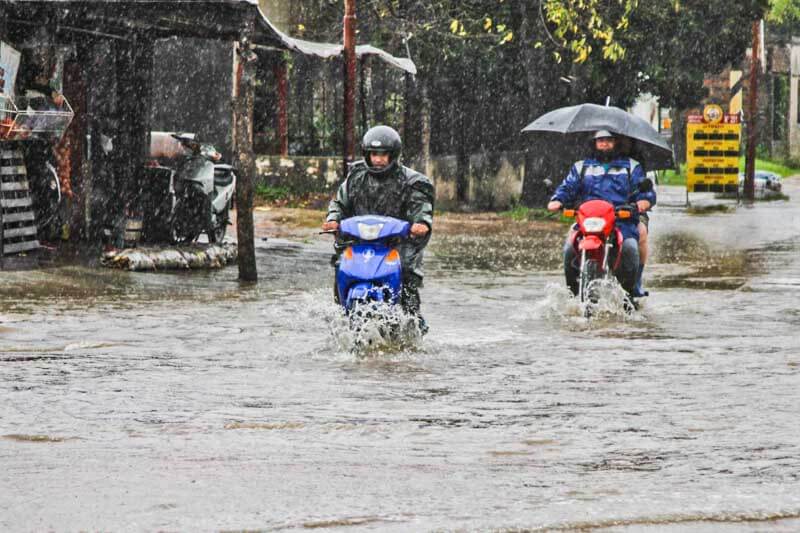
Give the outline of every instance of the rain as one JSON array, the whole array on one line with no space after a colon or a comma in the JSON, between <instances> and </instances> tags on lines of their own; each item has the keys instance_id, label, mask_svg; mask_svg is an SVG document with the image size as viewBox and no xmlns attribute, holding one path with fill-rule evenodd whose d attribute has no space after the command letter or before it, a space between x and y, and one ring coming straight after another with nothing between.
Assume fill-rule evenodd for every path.
<instances>
[{"instance_id":1,"label":"rain","mask_svg":"<svg viewBox=\"0 0 800 533\"><path fill-rule=\"evenodd\" d=\"M0 515L2 531L603 531L795 531L800 529L800 433L796 431L800 361L798 293L800 289L800 152L797 90L800 6L795 0L690 3L418 0L0 1Z\"/></svg>"}]
</instances>

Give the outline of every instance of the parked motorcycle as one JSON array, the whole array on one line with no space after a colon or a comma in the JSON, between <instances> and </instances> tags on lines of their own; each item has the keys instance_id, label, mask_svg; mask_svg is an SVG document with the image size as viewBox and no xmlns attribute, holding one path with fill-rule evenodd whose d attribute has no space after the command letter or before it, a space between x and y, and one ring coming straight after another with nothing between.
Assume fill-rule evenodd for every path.
<instances>
[{"instance_id":1,"label":"parked motorcycle","mask_svg":"<svg viewBox=\"0 0 800 533\"><path fill-rule=\"evenodd\" d=\"M230 223L230 211L236 184L236 177L232 166L220 163L221 155L212 145L198 142L193 134L169 134L169 137L178 143L180 148L169 153L151 151L152 158L146 167L143 194L143 236L146 241L168 241L174 243L190 243L196 241L201 233L206 233L210 243L220 242L224 239L227 227Z\"/></svg>"},{"instance_id":2,"label":"parked motorcycle","mask_svg":"<svg viewBox=\"0 0 800 533\"><path fill-rule=\"evenodd\" d=\"M53 240L58 235L61 222L62 196L61 189L61 183L54 165L50 145L40 141L29 141L27 145L26 169L31 197L32 205L36 218L37 233L40 240L47 241Z\"/></svg>"},{"instance_id":3,"label":"parked motorcycle","mask_svg":"<svg viewBox=\"0 0 800 533\"><path fill-rule=\"evenodd\" d=\"M578 260L578 291L576 295L584 306L587 318L591 313L590 303L597 303L599 297L596 291L597 280L619 279L623 268L623 254L621 253L624 239L621 231L617 225L617 221L635 219L639 212L631 198L630 203L616 207L607 201L597 199L583 202L577 209L564 209L564 216L577 218L577 229L569 239ZM652 181L644 179L638 188L642 192L647 192L653 189ZM635 272L639 265L625 265L624 269L629 272ZM636 302L629 298L627 303L634 307Z\"/></svg>"}]
</instances>

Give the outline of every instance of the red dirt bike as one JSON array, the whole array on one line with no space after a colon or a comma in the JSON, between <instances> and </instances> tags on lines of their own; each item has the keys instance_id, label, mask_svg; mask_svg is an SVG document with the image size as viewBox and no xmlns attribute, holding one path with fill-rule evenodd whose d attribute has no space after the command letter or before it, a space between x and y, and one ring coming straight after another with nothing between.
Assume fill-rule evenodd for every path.
<instances>
[{"instance_id":1,"label":"red dirt bike","mask_svg":"<svg viewBox=\"0 0 800 533\"><path fill-rule=\"evenodd\" d=\"M609 202L602 200L590 200L581 204L577 210L567 208L563 212L565 216L576 217L577 229L570 237L570 243L574 251L578 266L577 291L571 287L582 304L597 303L598 296L593 289L595 280L616 278L629 294L635 283L638 266L638 249L635 260L625 259L637 263L623 265L623 235L617 224L617 220L629 221L637 217L639 211L634 202L616 207ZM646 178L639 187L640 192L652 191L652 182ZM636 303L630 296L626 304L635 309ZM592 313L587 306L587 315Z\"/></svg>"}]
</instances>

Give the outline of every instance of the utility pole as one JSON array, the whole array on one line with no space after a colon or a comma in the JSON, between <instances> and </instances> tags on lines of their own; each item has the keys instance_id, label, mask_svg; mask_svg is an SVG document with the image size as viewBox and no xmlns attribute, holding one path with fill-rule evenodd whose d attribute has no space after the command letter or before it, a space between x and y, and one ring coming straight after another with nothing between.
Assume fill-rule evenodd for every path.
<instances>
[{"instance_id":1,"label":"utility pole","mask_svg":"<svg viewBox=\"0 0 800 533\"><path fill-rule=\"evenodd\" d=\"M343 123L344 129L343 176L347 176L348 164L354 160L355 150L354 120L355 108L356 80L356 37L355 33L356 21L356 0L345 0L344 33L343 45L344 59L344 96Z\"/></svg>"},{"instance_id":2,"label":"utility pole","mask_svg":"<svg viewBox=\"0 0 800 533\"><path fill-rule=\"evenodd\" d=\"M744 193L745 200L752 203L755 198L755 191L754 182L756 147L758 135L757 116L758 86L758 81L760 33L760 28L761 22L757 20L752 23L752 34L753 38L750 68L750 73L748 103L747 140Z\"/></svg>"},{"instance_id":3,"label":"utility pole","mask_svg":"<svg viewBox=\"0 0 800 533\"><path fill-rule=\"evenodd\" d=\"M255 253L253 209L254 185L256 167L252 139L252 122L254 105L255 71L255 61L257 57L250 47L250 38L253 33L254 21L246 25L239 39L237 51L237 63L235 79L234 118L234 134L235 150L237 155L236 166L238 180L236 186L237 228L239 281L257 282L257 271Z\"/></svg>"}]
</instances>

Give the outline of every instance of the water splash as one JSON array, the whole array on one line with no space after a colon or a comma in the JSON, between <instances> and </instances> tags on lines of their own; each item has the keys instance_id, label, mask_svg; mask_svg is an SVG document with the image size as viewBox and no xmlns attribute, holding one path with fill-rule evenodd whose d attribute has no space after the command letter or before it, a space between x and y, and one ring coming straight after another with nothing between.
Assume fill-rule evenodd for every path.
<instances>
[{"instance_id":1,"label":"water splash","mask_svg":"<svg viewBox=\"0 0 800 533\"><path fill-rule=\"evenodd\" d=\"M406 313L398 306L381 303L372 303L366 308L348 315L341 306L333 302L327 290L317 290L303 295L301 308L305 313L305 319L311 319L327 325L333 345L333 350L340 355L363 357L395 357L419 351L422 346L422 335L417 317Z\"/></svg>"},{"instance_id":2,"label":"water splash","mask_svg":"<svg viewBox=\"0 0 800 533\"><path fill-rule=\"evenodd\" d=\"M341 312L347 324L344 328L339 324L332 331L340 349L363 357L393 355L403 352L414 351L422 345L422 335L417 317L406 313L398 305L390 305L383 303L370 303L353 310L348 316Z\"/></svg>"},{"instance_id":3,"label":"water splash","mask_svg":"<svg viewBox=\"0 0 800 533\"><path fill-rule=\"evenodd\" d=\"M553 283L546 284L544 291L546 296L536 303L532 311L532 318L539 319L544 319L556 322L567 322L571 325L578 325L592 323L604 324L611 321L639 321L644 319L644 315L639 311L630 309L626 293L616 280L610 279L600 279L590 282L589 291L593 296L592 301L580 302L564 285Z\"/></svg>"}]
</instances>

